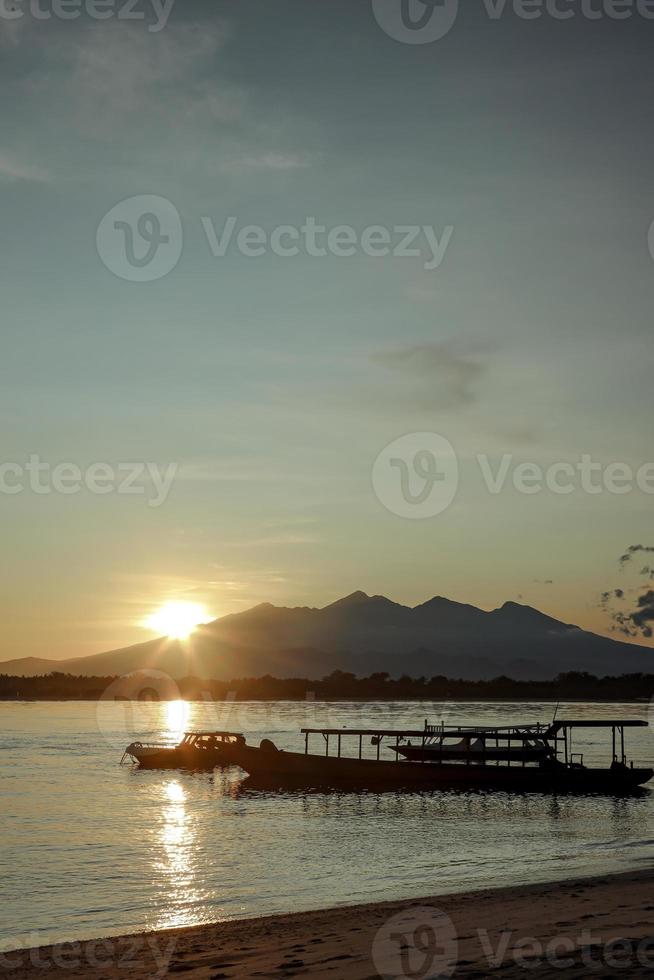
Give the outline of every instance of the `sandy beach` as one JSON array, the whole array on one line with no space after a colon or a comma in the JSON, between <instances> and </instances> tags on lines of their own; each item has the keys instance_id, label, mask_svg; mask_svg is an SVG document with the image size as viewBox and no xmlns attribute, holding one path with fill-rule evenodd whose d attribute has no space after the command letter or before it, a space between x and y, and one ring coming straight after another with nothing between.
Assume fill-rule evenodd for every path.
<instances>
[{"instance_id":1,"label":"sandy beach","mask_svg":"<svg viewBox=\"0 0 654 980\"><path fill-rule=\"evenodd\" d=\"M182 975L190 980L225 980L246 977L300 977L364 980L380 977L421 979L452 976L473 978L496 977L647 977L654 975L654 871L520 887L257 918L4 953L1 959L0 974L10 980L45 977L147 978Z\"/></svg>"}]
</instances>

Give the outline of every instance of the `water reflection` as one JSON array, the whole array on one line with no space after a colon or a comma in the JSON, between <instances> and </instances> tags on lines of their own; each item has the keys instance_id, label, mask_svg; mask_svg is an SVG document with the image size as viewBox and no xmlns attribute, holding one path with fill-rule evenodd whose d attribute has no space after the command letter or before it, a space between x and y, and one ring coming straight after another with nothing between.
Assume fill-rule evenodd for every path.
<instances>
[{"instance_id":1,"label":"water reflection","mask_svg":"<svg viewBox=\"0 0 654 980\"><path fill-rule=\"evenodd\" d=\"M184 733L188 727L189 716L190 712L188 702L184 700L177 700L164 703L166 735L176 742L180 741Z\"/></svg>"},{"instance_id":2,"label":"water reflection","mask_svg":"<svg viewBox=\"0 0 654 980\"><path fill-rule=\"evenodd\" d=\"M216 797L228 797L233 800L237 800L247 793L247 782L242 771L235 767L230 767L226 769L216 769L210 776Z\"/></svg>"},{"instance_id":3,"label":"water reflection","mask_svg":"<svg viewBox=\"0 0 654 980\"><path fill-rule=\"evenodd\" d=\"M286 750L303 750L299 727L308 720L306 705L239 703L232 716L221 717L222 706L197 702L111 702L104 703L101 720L93 703L4 704L5 753L0 753L0 807L4 820L0 867L6 918L0 914L0 940L30 931L38 921L51 939L86 937L336 905L416 896L625 870L651 862L654 792L645 789L635 798L453 793L393 794L257 792L237 769L202 774L168 771L135 771L117 764L127 742L134 740L174 742L183 731L226 727L244 732L252 744L267 736ZM357 706L334 703L310 706L316 726L409 727L421 719L446 717L461 724L503 724L508 714L526 722L551 719L553 705L387 703ZM559 710L559 717L580 718L646 717L646 706L570 704ZM612 747L581 732L574 745L591 764L605 764ZM654 740L647 729L633 730L627 752L643 764L652 764ZM71 779L70 757L77 763Z\"/></svg>"},{"instance_id":4,"label":"water reflection","mask_svg":"<svg viewBox=\"0 0 654 980\"><path fill-rule=\"evenodd\" d=\"M161 812L161 824L158 836L160 848L159 858L154 863L155 876L160 876L163 881L166 894L155 928L167 928L186 925L198 920L194 909L201 901L201 894L198 888L196 852L198 845L194 819L187 806L187 791L179 780L172 780L162 787L163 804Z\"/></svg>"}]
</instances>

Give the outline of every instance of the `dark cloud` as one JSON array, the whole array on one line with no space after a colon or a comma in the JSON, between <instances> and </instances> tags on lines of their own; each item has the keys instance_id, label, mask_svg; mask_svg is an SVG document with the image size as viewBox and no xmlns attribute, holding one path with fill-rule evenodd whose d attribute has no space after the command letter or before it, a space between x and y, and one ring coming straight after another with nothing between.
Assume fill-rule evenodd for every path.
<instances>
[{"instance_id":1,"label":"dark cloud","mask_svg":"<svg viewBox=\"0 0 654 980\"><path fill-rule=\"evenodd\" d=\"M635 626L647 637L652 637L653 633L652 627L649 624L654 621L654 590L650 590L638 597L637 604L637 610L631 614L631 618Z\"/></svg>"},{"instance_id":2,"label":"dark cloud","mask_svg":"<svg viewBox=\"0 0 654 980\"><path fill-rule=\"evenodd\" d=\"M614 629L629 637L637 637L652 638L654 631L650 624L654 621L654 590L651 589L636 599L636 609L630 612L610 611L611 617L615 625Z\"/></svg>"},{"instance_id":3,"label":"dark cloud","mask_svg":"<svg viewBox=\"0 0 654 980\"><path fill-rule=\"evenodd\" d=\"M635 554L643 552L648 553L654 553L654 546L647 546L640 544L630 546L624 554L619 559L621 565L623 566L632 560Z\"/></svg>"},{"instance_id":4,"label":"dark cloud","mask_svg":"<svg viewBox=\"0 0 654 980\"><path fill-rule=\"evenodd\" d=\"M654 630L651 624L654 622L654 591L642 585L630 589L614 588L601 593L600 606L610 618L613 630L631 638L642 637L650 639L654 636ZM623 569L636 554L643 552L654 552L654 547L639 544L630 546L618 561ZM640 570L640 577L652 578L652 567L646 566Z\"/></svg>"},{"instance_id":5,"label":"dark cloud","mask_svg":"<svg viewBox=\"0 0 654 980\"><path fill-rule=\"evenodd\" d=\"M477 386L487 370L487 363L472 353L459 351L449 341L408 346L391 351L379 352L372 355L372 362L399 376L405 376L411 380L412 398L420 408L457 408L474 403L477 398Z\"/></svg>"},{"instance_id":6,"label":"dark cloud","mask_svg":"<svg viewBox=\"0 0 654 980\"><path fill-rule=\"evenodd\" d=\"M614 599L622 600L625 598L625 594L624 590L618 588L603 592L601 595L601 600L600 604L603 608L607 608L609 603Z\"/></svg>"}]
</instances>

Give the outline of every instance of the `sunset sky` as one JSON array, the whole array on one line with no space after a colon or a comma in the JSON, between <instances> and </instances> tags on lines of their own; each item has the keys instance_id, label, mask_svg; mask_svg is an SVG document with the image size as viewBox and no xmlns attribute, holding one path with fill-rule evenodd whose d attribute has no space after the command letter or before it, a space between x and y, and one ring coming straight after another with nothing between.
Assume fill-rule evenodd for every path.
<instances>
[{"instance_id":1,"label":"sunset sky","mask_svg":"<svg viewBox=\"0 0 654 980\"><path fill-rule=\"evenodd\" d=\"M651 67L654 20L522 20L510 11L492 21L481 4L463 4L453 29L436 43L404 44L382 31L369 2L177 1L164 28L151 32L144 20L0 21L2 116L0 160L2 338L0 352L1 462L23 466L30 456L80 467L144 463L178 467L169 495L155 508L146 494L0 492L3 543L0 658L82 656L148 638L141 621L165 600L203 603L213 617L258 604L323 605L358 588L414 605L436 594L490 608L517 597L561 619L603 632L611 626L598 604L603 589L637 585L638 566L620 571L619 556L633 543L654 544L652 493L518 492L511 482L498 494L488 492L476 456L485 453L496 471L504 454L545 467L589 455L603 466L620 462L636 471L652 460L652 324L654 269L647 233L654 218ZM327 227L430 226L439 238L453 227L442 263L430 270L427 245L419 257L352 255L213 255L205 230L210 219L218 235L230 215L242 226L301 228L309 216ZM390 512L373 485L372 466L385 446L407 433L436 432L451 441L459 460L459 488L450 507L429 519L412 519ZM135 195L158 195L180 214L184 244L176 267L154 281L129 281L111 272L95 234L106 212Z\"/></svg>"}]
</instances>

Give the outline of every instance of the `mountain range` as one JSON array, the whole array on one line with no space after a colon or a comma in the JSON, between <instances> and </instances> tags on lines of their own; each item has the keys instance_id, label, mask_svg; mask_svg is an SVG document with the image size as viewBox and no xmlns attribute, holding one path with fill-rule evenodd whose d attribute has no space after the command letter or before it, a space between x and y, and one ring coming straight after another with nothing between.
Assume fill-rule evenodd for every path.
<instances>
[{"instance_id":1,"label":"mountain range","mask_svg":"<svg viewBox=\"0 0 654 980\"><path fill-rule=\"evenodd\" d=\"M403 606L385 597L356 592L323 608L286 608L264 603L239 613L228 615L202 626L185 642L162 638L87 657L59 660L32 657L0 662L0 673L27 676L59 671L80 675L111 676L145 668L159 669L175 678L192 675L220 680L265 676L318 678L338 669L364 676L384 670L396 678L405 673L413 677L444 675L451 678L484 679L505 675L520 679L546 680L566 671L587 671L594 674L654 673L654 652L649 648L619 642L556 620L531 607L510 601L492 612L437 596L416 607Z\"/></svg>"}]
</instances>

